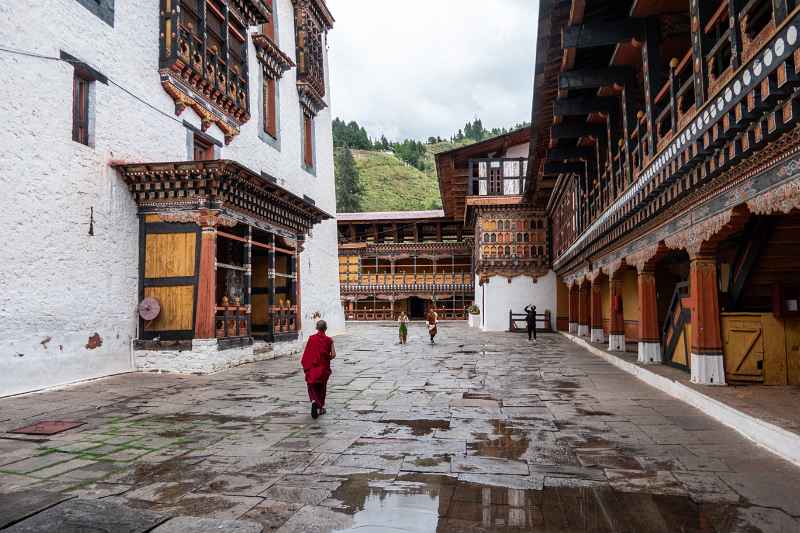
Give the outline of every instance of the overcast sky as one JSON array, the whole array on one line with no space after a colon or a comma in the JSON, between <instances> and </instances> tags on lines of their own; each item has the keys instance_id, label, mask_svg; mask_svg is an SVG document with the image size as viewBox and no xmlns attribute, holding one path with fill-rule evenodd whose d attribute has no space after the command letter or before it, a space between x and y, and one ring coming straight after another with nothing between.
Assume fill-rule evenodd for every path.
<instances>
[{"instance_id":1,"label":"overcast sky","mask_svg":"<svg viewBox=\"0 0 800 533\"><path fill-rule=\"evenodd\" d=\"M348 121L355 120L365 127L372 138L384 134L391 140L437 136L448 137L473 118L480 117L487 128L509 126L519 122L530 120L538 4L538 0L326 0L337 22L329 37L332 114Z\"/></svg>"}]
</instances>

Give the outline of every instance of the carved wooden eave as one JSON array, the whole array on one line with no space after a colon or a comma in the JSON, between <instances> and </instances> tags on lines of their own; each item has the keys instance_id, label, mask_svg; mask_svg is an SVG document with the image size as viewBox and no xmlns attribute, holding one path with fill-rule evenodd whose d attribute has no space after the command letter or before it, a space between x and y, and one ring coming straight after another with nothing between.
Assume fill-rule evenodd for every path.
<instances>
[{"instance_id":1,"label":"carved wooden eave","mask_svg":"<svg viewBox=\"0 0 800 533\"><path fill-rule=\"evenodd\" d=\"M256 57L260 64L265 78L275 80L280 79L284 73L295 66L294 62L288 55L281 51L275 42L264 34L254 34L252 37L256 52Z\"/></svg>"},{"instance_id":2,"label":"carved wooden eave","mask_svg":"<svg viewBox=\"0 0 800 533\"><path fill-rule=\"evenodd\" d=\"M201 126L203 131L208 130L211 125L216 125L223 133L226 145L230 143L235 136L239 134L241 124L249 120L250 116L246 104L242 107L236 106L232 100L226 96L220 95L216 99L210 98L211 92L201 93L192 88L195 84L189 80L194 79L189 70L183 68L184 64L179 60L171 68L160 71L162 85L167 93L172 97L175 103L175 114L179 117L187 107L193 109L201 119ZM243 99L247 98L247 92L239 92L239 96Z\"/></svg>"},{"instance_id":3,"label":"carved wooden eave","mask_svg":"<svg viewBox=\"0 0 800 533\"><path fill-rule=\"evenodd\" d=\"M268 23L272 16L272 12L270 8L270 4L264 0L229 0L228 5L231 10L244 22L246 26L251 26Z\"/></svg>"},{"instance_id":4,"label":"carved wooden eave","mask_svg":"<svg viewBox=\"0 0 800 533\"><path fill-rule=\"evenodd\" d=\"M119 164L114 166L128 186L141 213L167 213L177 217L179 212L207 209L219 210L224 216L291 238L307 234L315 224L333 217L314 205L312 201L297 196L235 161L227 160L207 161Z\"/></svg>"},{"instance_id":5,"label":"carved wooden eave","mask_svg":"<svg viewBox=\"0 0 800 533\"><path fill-rule=\"evenodd\" d=\"M298 81L297 86L300 103L305 113L310 116L315 116L321 111L327 107L323 97L310 83L303 81Z\"/></svg>"}]
</instances>

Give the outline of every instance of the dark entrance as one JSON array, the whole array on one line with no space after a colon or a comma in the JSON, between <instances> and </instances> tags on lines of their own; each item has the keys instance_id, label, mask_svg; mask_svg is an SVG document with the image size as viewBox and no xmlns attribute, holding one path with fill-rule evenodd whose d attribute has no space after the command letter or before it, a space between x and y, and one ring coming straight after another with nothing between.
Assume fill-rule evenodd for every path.
<instances>
[{"instance_id":1,"label":"dark entrance","mask_svg":"<svg viewBox=\"0 0 800 533\"><path fill-rule=\"evenodd\" d=\"M408 306L409 310L409 318L416 320L420 320L425 318L426 312L426 301L417 297L410 297Z\"/></svg>"}]
</instances>

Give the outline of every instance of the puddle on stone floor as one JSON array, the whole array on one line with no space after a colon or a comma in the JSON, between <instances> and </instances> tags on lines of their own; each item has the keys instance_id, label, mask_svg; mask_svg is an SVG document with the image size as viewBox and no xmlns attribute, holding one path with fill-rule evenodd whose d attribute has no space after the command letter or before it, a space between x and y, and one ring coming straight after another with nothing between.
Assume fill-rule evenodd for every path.
<instances>
[{"instance_id":1,"label":"puddle on stone floor","mask_svg":"<svg viewBox=\"0 0 800 533\"><path fill-rule=\"evenodd\" d=\"M431 434L435 429L446 430L450 428L450 420L383 420L384 423L400 425L410 428L414 436L423 436Z\"/></svg>"},{"instance_id":2,"label":"puddle on stone floor","mask_svg":"<svg viewBox=\"0 0 800 533\"><path fill-rule=\"evenodd\" d=\"M491 457L509 459L520 459L527 451L530 443L527 431L512 426L507 421L499 420L492 420L493 432L491 435L483 433L472 433L476 440L467 444L468 449L471 454L487 457Z\"/></svg>"},{"instance_id":3,"label":"puddle on stone floor","mask_svg":"<svg viewBox=\"0 0 800 533\"><path fill-rule=\"evenodd\" d=\"M351 526L332 530L339 532L473 532L543 532L547 531L651 533L710 533L727 530L736 518L738 510L735 506L720 504L698 504L683 496L655 495L639 493L620 493L606 487L563 487L532 490L515 489L463 481L448 476L422 475L401 476L395 480L367 475L356 475L349 478L333 492L332 498L341 503L337 510L351 515Z\"/></svg>"}]
</instances>

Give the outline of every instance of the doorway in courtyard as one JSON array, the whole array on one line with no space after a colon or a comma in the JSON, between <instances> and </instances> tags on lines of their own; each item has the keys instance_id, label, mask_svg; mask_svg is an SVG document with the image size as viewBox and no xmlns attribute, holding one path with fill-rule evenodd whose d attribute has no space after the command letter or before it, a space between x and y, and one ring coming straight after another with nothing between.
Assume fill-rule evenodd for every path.
<instances>
[{"instance_id":1,"label":"doorway in courtyard","mask_svg":"<svg viewBox=\"0 0 800 533\"><path fill-rule=\"evenodd\" d=\"M409 317L413 320L421 320L425 318L427 311L427 306L426 301L420 298L416 297L410 297L408 306L409 312L408 311Z\"/></svg>"}]
</instances>

